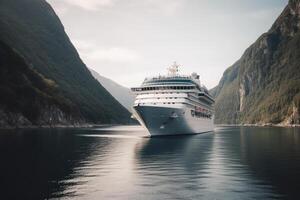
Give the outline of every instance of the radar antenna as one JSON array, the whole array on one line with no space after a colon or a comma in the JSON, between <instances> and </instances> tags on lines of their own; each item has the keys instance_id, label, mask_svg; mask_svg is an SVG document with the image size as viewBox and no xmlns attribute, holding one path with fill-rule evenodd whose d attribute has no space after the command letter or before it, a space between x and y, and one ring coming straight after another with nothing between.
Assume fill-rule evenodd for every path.
<instances>
[{"instance_id":1,"label":"radar antenna","mask_svg":"<svg viewBox=\"0 0 300 200\"><path fill-rule=\"evenodd\" d=\"M169 77L170 76L174 76L178 75L180 65L177 64L176 61L171 66L167 68L168 72Z\"/></svg>"}]
</instances>

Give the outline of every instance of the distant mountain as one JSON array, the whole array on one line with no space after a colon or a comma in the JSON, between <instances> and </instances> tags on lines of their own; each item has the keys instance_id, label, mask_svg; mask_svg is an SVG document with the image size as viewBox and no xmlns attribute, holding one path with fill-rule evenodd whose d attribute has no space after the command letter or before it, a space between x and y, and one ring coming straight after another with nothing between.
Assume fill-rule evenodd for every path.
<instances>
[{"instance_id":1,"label":"distant mountain","mask_svg":"<svg viewBox=\"0 0 300 200\"><path fill-rule=\"evenodd\" d=\"M90 72L80 58L76 50L69 40L59 19L49 4L44 0L0 0L0 24L1 60L1 76L4 77L4 72L10 76L10 81L14 80L14 84L8 81L1 81L1 99L0 112L2 117L9 118L10 113L18 113L28 124L39 125L48 125L50 120L55 124L70 124L86 122L97 123L128 123L130 120L130 113L111 96L93 77ZM57 112L49 113L48 120L44 119L43 115L45 110L51 112L52 106ZM11 93L3 100L5 92ZM3 62L8 71L2 69ZM16 65L13 69L8 69L12 65ZM21 104L15 104L16 101Z\"/></svg>"},{"instance_id":2,"label":"distant mountain","mask_svg":"<svg viewBox=\"0 0 300 200\"><path fill-rule=\"evenodd\" d=\"M95 71L91 69L89 69L94 77L94 78L98 80L103 87L117 100L129 111L131 112L131 109L134 103L135 97L135 96L131 91L130 89L122 86L112 80L107 78L100 75Z\"/></svg>"},{"instance_id":3,"label":"distant mountain","mask_svg":"<svg viewBox=\"0 0 300 200\"><path fill-rule=\"evenodd\" d=\"M237 124L241 123L258 124L264 124L268 123L279 124L299 124L300 102L300 6L300 0L291 0L268 32L263 34L257 41L248 48L239 60L225 71L221 80L218 85L209 92L216 97L215 113L216 111L215 123L222 124Z\"/></svg>"}]
</instances>

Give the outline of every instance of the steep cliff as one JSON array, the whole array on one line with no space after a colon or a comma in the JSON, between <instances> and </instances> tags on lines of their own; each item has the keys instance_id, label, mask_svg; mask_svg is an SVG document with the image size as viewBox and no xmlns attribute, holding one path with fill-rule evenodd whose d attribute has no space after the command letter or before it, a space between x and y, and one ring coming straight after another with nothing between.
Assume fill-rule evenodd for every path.
<instances>
[{"instance_id":1,"label":"steep cliff","mask_svg":"<svg viewBox=\"0 0 300 200\"><path fill-rule=\"evenodd\" d=\"M48 3L44 0L0 0L0 40L16 53L26 64L28 69L38 74L46 80L50 80L55 86L55 94L57 94L71 105L69 114L60 109L63 113L59 114L54 109L45 109L51 113L57 113L57 115L64 115L75 114L75 118L82 119L77 122L85 121L95 123L128 123L130 120L130 113L121 105L94 79L89 71L80 58L76 50L70 41L64 30L63 26L55 13ZM37 99L37 103L32 105L30 112L34 112L36 107L42 106L44 102ZM38 118L47 113L48 112L40 112ZM28 121L39 124L39 121ZM42 88L40 91L47 93ZM4 108L8 105L0 105ZM16 109L15 112L22 112ZM19 94L14 98L19 98ZM24 100L27 101L26 96Z\"/></svg>"},{"instance_id":2,"label":"steep cliff","mask_svg":"<svg viewBox=\"0 0 300 200\"><path fill-rule=\"evenodd\" d=\"M84 122L84 120L80 118L79 112L69 99L67 99L57 90L57 86L54 81L47 79L42 75L33 69L19 54L4 43L0 42L0 92L1 96L0 101L0 127L17 127L37 125L77 125Z\"/></svg>"},{"instance_id":3,"label":"steep cliff","mask_svg":"<svg viewBox=\"0 0 300 200\"><path fill-rule=\"evenodd\" d=\"M216 111L215 123L220 124L235 124L239 123L260 124L270 123L279 124L299 124L300 94L300 0L291 0L268 32L259 37L257 41L248 48L240 59L232 66L225 71L221 80L218 86L211 90L212 95L216 97L215 111Z\"/></svg>"}]
</instances>

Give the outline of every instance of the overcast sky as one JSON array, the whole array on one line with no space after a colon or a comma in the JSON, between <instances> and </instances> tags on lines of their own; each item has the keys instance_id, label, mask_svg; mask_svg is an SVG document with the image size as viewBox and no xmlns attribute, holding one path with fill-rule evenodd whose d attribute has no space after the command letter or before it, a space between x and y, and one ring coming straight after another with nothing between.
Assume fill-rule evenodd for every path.
<instances>
[{"instance_id":1,"label":"overcast sky","mask_svg":"<svg viewBox=\"0 0 300 200\"><path fill-rule=\"evenodd\" d=\"M267 31L286 5L289 0L46 0L52 5L59 16L70 38L86 65L103 75L127 87L139 86L145 77L166 73L166 68L175 61L182 65L180 73L187 74L194 72L200 73L202 83L211 88L218 84L224 70L240 58L246 48L251 44L263 33Z\"/></svg>"}]
</instances>

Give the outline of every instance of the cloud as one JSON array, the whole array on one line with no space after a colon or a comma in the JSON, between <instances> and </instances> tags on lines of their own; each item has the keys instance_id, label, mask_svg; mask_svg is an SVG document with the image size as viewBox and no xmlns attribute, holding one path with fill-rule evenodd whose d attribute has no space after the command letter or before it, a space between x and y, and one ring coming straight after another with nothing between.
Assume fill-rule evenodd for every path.
<instances>
[{"instance_id":1,"label":"cloud","mask_svg":"<svg viewBox=\"0 0 300 200\"><path fill-rule=\"evenodd\" d=\"M89 62L90 61L99 61L112 62L125 63L134 62L140 60L140 56L136 51L126 48L122 47L118 47L100 48L98 46L91 42L82 40L74 40L73 43L75 47L76 47L83 59Z\"/></svg>"},{"instance_id":2,"label":"cloud","mask_svg":"<svg viewBox=\"0 0 300 200\"><path fill-rule=\"evenodd\" d=\"M83 52L83 53L88 52L98 47L93 43L88 41L82 40L72 40L73 45L75 46L78 51Z\"/></svg>"},{"instance_id":3,"label":"cloud","mask_svg":"<svg viewBox=\"0 0 300 200\"><path fill-rule=\"evenodd\" d=\"M114 0L65 0L67 3L81 8L87 10L97 10L102 7L105 7L112 6L114 2L112 1Z\"/></svg>"},{"instance_id":4,"label":"cloud","mask_svg":"<svg viewBox=\"0 0 300 200\"><path fill-rule=\"evenodd\" d=\"M164 14L165 15L173 15L179 10L182 8L186 0L144 0L142 1L135 1L139 3L140 3L150 11L155 12L160 12Z\"/></svg>"},{"instance_id":5,"label":"cloud","mask_svg":"<svg viewBox=\"0 0 300 200\"><path fill-rule=\"evenodd\" d=\"M259 20L271 19L276 18L276 17L280 11L283 9L281 8L275 8L271 9L267 9L261 10L257 10L246 13L244 14L248 17Z\"/></svg>"},{"instance_id":6,"label":"cloud","mask_svg":"<svg viewBox=\"0 0 300 200\"><path fill-rule=\"evenodd\" d=\"M59 14L65 14L70 8L70 6L74 6L82 9L88 11L96 11L105 8L112 7L116 5L126 4L129 5L135 5L137 9L144 9L148 12L153 13L162 13L169 16L176 14L176 12L180 10L186 2L186 0L128 0L123 2L120 0L47 0L55 9Z\"/></svg>"},{"instance_id":7,"label":"cloud","mask_svg":"<svg viewBox=\"0 0 300 200\"><path fill-rule=\"evenodd\" d=\"M106 61L113 62L133 62L139 60L140 57L139 56L136 52L125 48L115 47L111 47L113 48L102 49L98 49L92 52L88 55L88 58L92 60Z\"/></svg>"},{"instance_id":8,"label":"cloud","mask_svg":"<svg viewBox=\"0 0 300 200\"><path fill-rule=\"evenodd\" d=\"M95 11L100 9L104 7L110 7L114 5L114 0L47 0L56 8L56 12L58 9L58 12L62 10L63 10L64 13L67 9L67 5L75 6L88 11Z\"/></svg>"}]
</instances>

